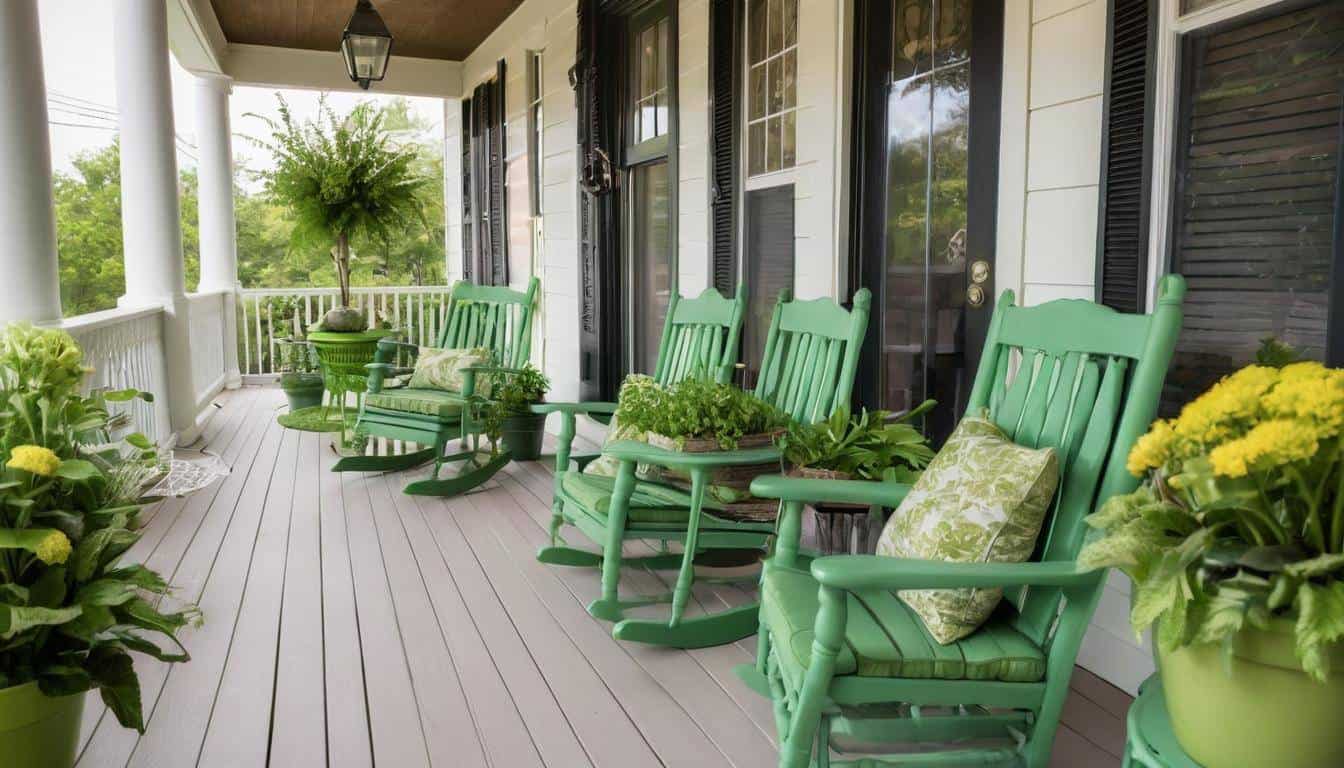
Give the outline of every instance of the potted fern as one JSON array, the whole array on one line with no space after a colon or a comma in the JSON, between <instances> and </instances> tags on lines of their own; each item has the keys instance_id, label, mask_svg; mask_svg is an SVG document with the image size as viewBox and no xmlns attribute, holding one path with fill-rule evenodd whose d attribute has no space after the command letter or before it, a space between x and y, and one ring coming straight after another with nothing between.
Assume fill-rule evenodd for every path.
<instances>
[{"instance_id":1,"label":"potted fern","mask_svg":"<svg viewBox=\"0 0 1344 768\"><path fill-rule=\"evenodd\" d=\"M293 247L330 249L339 289L339 305L326 313L320 324L324 332L357 332L367 330L366 316L350 305L351 245L358 239L367 242L387 242L393 233L415 224L424 225L425 196L435 185L416 170L417 150L409 146L398 146L384 125L385 113L364 102L341 118L322 101L319 119L297 123L283 97L277 93L279 119L248 113L264 122L271 134L269 141L253 140L273 155L274 166L260 173L270 198L287 209L293 219L292 243Z\"/></svg>"},{"instance_id":2,"label":"potted fern","mask_svg":"<svg viewBox=\"0 0 1344 768\"><path fill-rule=\"evenodd\" d=\"M1133 580L1131 621L1137 633L1153 625L1159 670L1174 734L1190 757L1205 767L1344 765L1344 732L1336 725L1344 709L1344 372L1309 361L1281 365L1252 365L1230 375L1183 408L1177 418L1156 421L1127 457L1130 471L1146 480L1136 492L1113 498L1087 521L1096 531L1081 556L1082 566L1118 566Z\"/></svg>"},{"instance_id":3,"label":"potted fern","mask_svg":"<svg viewBox=\"0 0 1344 768\"><path fill-rule=\"evenodd\" d=\"M147 491L163 476L164 466L150 441L137 433L111 444L107 403L151 396L130 390L83 396L78 389L85 374L78 345L64 332L14 324L0 333L0 428L0 554L0 739L7 768L68 768L75 760L85 691L96 689L122 725L144 731L144 718L132 652L170 663L189 659L175 633L199 616L193 605L167 611L161 601L169 589L160 575L140 565L119 563L119 557L137 541L136 519Z\"/></svg>"}]
</instances>

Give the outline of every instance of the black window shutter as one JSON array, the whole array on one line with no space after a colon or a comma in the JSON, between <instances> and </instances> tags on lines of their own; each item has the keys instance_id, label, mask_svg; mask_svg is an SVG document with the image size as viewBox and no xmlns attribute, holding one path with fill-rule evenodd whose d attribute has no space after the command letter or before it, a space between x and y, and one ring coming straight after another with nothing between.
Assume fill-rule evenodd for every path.
<instances>
[{"instance_id":1,"label":"black window shutter","mask_svg":"<svg viewBox=\"0 0 1344 768\"><path fill-rule=\"evenodd\" d=\"M738 107L738 21L740 0L713 0L711 8L711 49L710 53L711 113L710 139L711 173L710 201L712 218L711 255L714 288L726 296L732 296L737 279L736 228L736 212L739 190L736 118Z\"/></svg>"},{"instance_id":2,"label":"black window shutter","mask_svg":"<svg viewBox=\"0 0 1344 768\"><path fill-rule=\"evenodd\" d=\"M1149 116L1152 97L1152 59L1156 13L1154 0L1112 0L1109 34L1102 170L1098 235L1098 251L1096 295L1099 302L1122 312L1140 312L1146 308L1146 296L1152 123Z\"/></svg>"},{"instance_id":3,"label":"black window shutter","mask_svg":"<svg viewBox=\"0 0 1344 768\"><path fill-rule=\"evenodd\" d=\"M495 80L490 85L490 117L488 147L488 213L491 238L491 249L488 255L491 281L495 285L507 285L509 281L508 271L505 172L505 62L501 58L497 63Z\"/></svg>"},{"instance_id":4,"label":"black window shutter","mask_svg":"<svg viewBox=\"0 0 1344 768\"><path fill-rule=\"evenodd\" d=\"M472 282L497 285L508 285L506 206L504 178L505 139L504 116L504 60L499 60L495 79L478 85L474 90L469 105L464 105L464 123L469 126L463 157L463 198L464 278Z\"/></svg>"},{"instance_id":5,"label":"black window shutter","mask_svg":"<svg viewBox=\"0 0 1344 768\"><path fill-rule=\"evenodd\" d=\"M462 203L462 278L468 282L475 282L476 272L475 268L474 209L473 203L472 130L472 111L473 99L462 100L461 181Z\"/></svg>"}]
</instances>

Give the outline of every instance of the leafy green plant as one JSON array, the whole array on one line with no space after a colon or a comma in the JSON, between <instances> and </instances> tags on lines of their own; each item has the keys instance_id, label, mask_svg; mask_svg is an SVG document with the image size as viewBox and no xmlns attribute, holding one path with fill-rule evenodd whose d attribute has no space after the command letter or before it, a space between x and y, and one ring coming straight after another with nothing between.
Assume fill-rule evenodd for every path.
<instances>
[{"instance_id":1,"label":"leafy green plant","mask_svg":"<svg viewBox=\"0 0 1344 768\"><path fill-rule=\"evenodd\" d=\"M293 220L291 243L298 248L330 247L339 285L342 308L350 306L350 263L352 242L356 237L377 245L391 241L398 232L417 226L425 228L426 195L437 188L432 180L418 171L419 151L413 146L398 146L385 126L386 113L367 103L356 106L348 115L339 116L324 102L320 105L321 119L297 123L283 97L277 94L279 120L249 112L271 131L270 141L253 140L273 155L274 166L260 173L270 198L287 208Z\"/></svg>"},{"instance_id":2,"label":"leafy green plant","mask_svg":"<svg viewBox=\"0 0 1344 768\"><path fill-rule=\"evenodd\" d=\"M118 558L140 538L133 528L147 492L165 473L153 443L137 433L113 443L107 403L151 396L130 389L84 396L78 391L85 373L78 345L64 332L13 324L0 335L0 449L4 467L0 483L0 689L35 681L48 696L76 694L96 688L122 725L144 730L138 681L130 653L142 653L170 663L189 659L175 633L200 615L193 605L169 613L158 606L169 587L159 575L140 565L119 565ZM155 637L172 644L165 649Z\"/></svg>"},{"instance_id":3,"label":"leafy green plant","mask_svg":"<svg viewBox=\"0 0 1344 768\"><path fill-rule=\"evenodd\" d=\"M539 370L529 363L515 373L494 373L491 391L491 396L504 417L522 415L530 413L530 406L544 401L545 394L549 391L550 380Z\"/></svg>"},{"instance_id":4,"label":"leafy green plant","mask_svg":"<svg viewBox=\"0 0 1344 768\"><path fill-rule=\"evenodd\" d=\"M698 378L690 378L666 388L659 385L648 376L634 375L627 378L620 391L617 417L622 426L657 434L674 439L697 438L714 438L724 450L734 450L743 435L765 433L786 426L789 420L787 414L751 394L729 385Z\"/></svg>"},{"instance_id":5,"label":"leafy green plant","mask_svg":"<svg viewBox=\"0 0 1344 768\"><path fill-rule=\"evenodd\" d=\"M847 408L839 408L827 420L809 425L793 422L776 440L786 463L796 467L828 470L841 473L857 479L911 482L932 458L933 452L924 436L909 423L936 405L935 401L926 400L916 408L895 418L887 411L864 411L852 418Z\"/></svg>"},{"instance_id":6,"label":"leafy green plant","mask_svg":"<svg viewBox=\"0 0 1344 768\"><path fill-rule=\"evenodd\" d=\"M308 342L292 339L276 340L277 360L277 367L281 374L282 381L287 374L314 374L319 368L314 350Z\"/></svg>"},{"instance_id":7,"label":"leafy green plant","mask_svg":"<svg viewBox=\"0 0 1344 768\"><path fill-rule=\"evenodd\" d=\"M1113 498L1087 520L1099 533L1079 557L1085 567L1121 567L1135 583L1131 619L1136 633L1158 621L1157 641L1166 651L1193 644L1222 643L1230 652L1232 639L1246 626L1265 629L1273 618L1294 621L1297 656L1305 672L1322 681L1328 676L1329 646L1344 639L1344 372L1309 361L1276 367L1251 365L1225 378L1183 408L1178 418L1158 421L1133 445L1127 468L1148 481L1134 493Z\"/></svg>"}]
</instances>

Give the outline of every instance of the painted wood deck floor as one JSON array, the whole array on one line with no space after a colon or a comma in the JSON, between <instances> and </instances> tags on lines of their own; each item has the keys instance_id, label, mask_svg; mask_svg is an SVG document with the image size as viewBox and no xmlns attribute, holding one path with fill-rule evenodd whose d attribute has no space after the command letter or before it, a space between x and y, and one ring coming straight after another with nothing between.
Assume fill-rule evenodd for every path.
<instances>
[{"instance_id":1,"label":"painted wood deck floor","mask_svg":"<svg viewBox=\"0 0 1344 768\"><path fill-rule=\"evenodd\" d=\"M193 660L177 667L138 659L147 729L143 736L121 728L94 696L85 708L81 768L219 766L450 766L635 768L649 766L765 768L775 764L771 707L735 680L733 666L751 661L755 641L688 652L620 643L583 608L600 590L596 571L538 565L532 555L546 537L551 485L549 469L538 463L515 464L479 493L448 500L404 496L405 477L330 473L329 437L280 429L273 419L284 398L276 389L248 388L223 394L198 446L223 456L233 473L190 498L169 500L146 512L145 536L128 555L169 576L179 598L199 602L207 621L184 635ZM1060 766L1118 765L1124 738L1125 693L1079 669L1052 764ZM699 590L694 611L739 604L752 596L733 587ZM667 589L654 576L630 572L622 589L650 593Z\"/></svg>"}]
</instances>

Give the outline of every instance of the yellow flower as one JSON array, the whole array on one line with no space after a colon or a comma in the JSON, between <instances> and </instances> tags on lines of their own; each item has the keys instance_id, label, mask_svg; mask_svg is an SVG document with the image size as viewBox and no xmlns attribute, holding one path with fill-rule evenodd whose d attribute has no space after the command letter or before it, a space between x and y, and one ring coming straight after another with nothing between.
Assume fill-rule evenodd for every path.
<instances>
[{"instance_id":1,"label":"yellow flower","mask_svg":"<svg viewBox=\"0 0 1344 768\"><path fill-rule=\"evenodd\" d=\"M1127 468L1132 475L1141 476L1148 470L1163 467L1172 456L1172 448L1176 435L1171 422L1167 420L1158 420L1153 424L1148 433L1139 438L1128 455Z\"/></svg>"},{"instance_id":2,"label":"yellow flower","mask_svg":"<svg viewBox=\"0 0 1344 768\"><path fill-rule=\"evenodd\" d=\"M1212 450L1209 456L1215 474L1227 477L1243 477L1253 470L1261 470L1311 458L1318 450L1318 436L1313 427L1307 422L1285 419L1272 419L1260 423L1240 438L1226 442Z\"/></svg>"},{"instance_id":3,"label":"yellow flower","mask_svg":"<svg viewBox=\"0 0 1344 768\"><path fill-rule=\"evenodd\" d=\"M72 546L70 541L64 533L58 530L51 530L36 547L35 554L42 562L49 565L65 563L72 551Z\"/></svg>"},{"instance_id":4,"label":"yellow flower","mask_svg":"<svg viewBox=\"0 0 1344 768\"><path fill-rule=\"evenodd\" d=\"M1329 437L1339 433L1344 427L1344 371L1326 368L1317 363L1299 363L1285 368L1281 382L1261 399L1266 412L1270 417L1283 418L1297 418L1314 424L1319 437Z\"/></svg>"},{"instance_id":5,"label":"yellow flower","mask_svg":"<svg viewBox=\"0 0 1344 768\"><path fill-rule=\"evenodd\" d=\"M22 445L14 447L6 466L13 469L23 470L35 475L45 477L51 477L55 475L61 464L60 458L52 451L44 447L31 445Z\"/></svg>"},{"instance_id":6,"label":"yellow flower","mask_svg":"<svg viewBox=\"0 0 1344 768\"><path fill-rule=\"evenodd\" d=\"M1260 412L1260 397L1272 388L1279 378L1279 369L1252 365L1242 369L1221 380L1199 397L1184 407L1174 425L1175 432L1182 439L1206 446L1210 446L1238 436Z\"/></svg>"}]
</instances>

